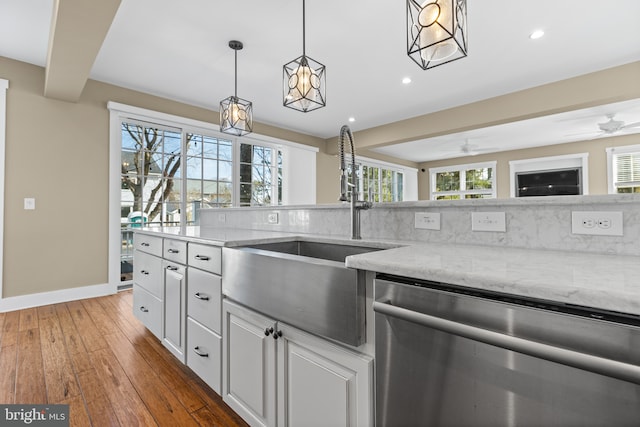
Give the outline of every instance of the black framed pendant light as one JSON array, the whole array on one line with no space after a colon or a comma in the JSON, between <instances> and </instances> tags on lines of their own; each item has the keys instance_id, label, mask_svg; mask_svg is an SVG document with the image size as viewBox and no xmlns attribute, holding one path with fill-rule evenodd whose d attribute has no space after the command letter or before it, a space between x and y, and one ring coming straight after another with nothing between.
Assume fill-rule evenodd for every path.
<instances>
[{"instance_id":1,"label":"black framed pendant light","mask_svg":"<svg viewBox=\"0 0 640 427\"><path fill-rule=\"evenodd\" d=\"M424 0L419 2L414 0L406 0L407 10L407 53L422 69L426 70L467 56L468 51L467 40L467 9L466 0Z\"/></svg>"},{"instance_id":2,"label":"black framed pendant light","mask_svg":"<svg viewBox=\"0 0 640 427\"><path fill-rule=\"evenodd\" d=\"M220 103L220 131L229 134L240 136L245 135L252 132L253 123L252 122L252 103L237 96L237 52L243 48L243 43L232 39L229 43L229 47L235 51L235 84L234 95L224 99Z\"/></svg>"},{"instance_id":3,"label":"black framed pendant light","mask_svg":"<svg viewBox=\"0 0 640 427\"><path fill-rule=\"evenodd\" d=\"M306 55L305 44L305 0L303 0L303 51L302 55L283 66L283 105L290 108L304 112L308 112L326 106L326 69L324 65L314 60Z\"/></svg>"}]
</instances>

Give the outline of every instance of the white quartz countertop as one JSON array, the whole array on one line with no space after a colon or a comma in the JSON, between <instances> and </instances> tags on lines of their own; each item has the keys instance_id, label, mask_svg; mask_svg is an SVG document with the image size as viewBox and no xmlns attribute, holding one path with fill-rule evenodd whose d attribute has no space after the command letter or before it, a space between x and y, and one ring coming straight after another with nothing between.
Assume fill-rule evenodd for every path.
<instances>
[{"instance_id":1,"label":"white quartz countertop","mask_svg":"<svg viewBox=\"0 0 640 427\"><path fill-rule=\"evenodd\" d=\"M345 265L349 267L411 278L422 279L508 294L633 314L640 315L640 257L573 252L464 245L424 244L414 245L348 257Z\"/></svg>"},{"instance_id":2,"label":"white quartz countertop","mask_svg":"<svg viewBox=\"0 0 640 427\"><path fill-rule=\"evenodd\" d=\"M347 267L411 278L428 280L483 290L632 314L640 316L640 257L575 252L472 245L433 244L403 241L357 240L358 245L377 247L384 249L348 257L345 262ZM139 231L150 234L161 234L165 237L191 240L221 246L238 246L244 244L256 244L295 238L303 240L328 241L354 245L354 240L325 236L242 229L187 227L186 229L174 228L144 229Z\"/></svg>"}]
</instances>

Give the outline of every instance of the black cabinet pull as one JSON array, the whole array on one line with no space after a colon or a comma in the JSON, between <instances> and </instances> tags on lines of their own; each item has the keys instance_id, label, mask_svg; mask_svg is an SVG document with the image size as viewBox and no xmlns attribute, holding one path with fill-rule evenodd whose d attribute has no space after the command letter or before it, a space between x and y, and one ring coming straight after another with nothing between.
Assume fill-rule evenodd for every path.
<instances>
[{"instance_id":1,"label":"black cabinet pull","mask_svg":"<svg viewBox=\"0 0 640 427\"><path fill-rule=\"evenodd\" d=\"M141 242L141 243L140 245L144 247L149 247L150 245L150 244L145 242Z\"/></svg>"},{"instance_id":2,"label":"black cabinet pull","mask_svg":"<svg viewBox=\"0 0 640 427\"><path fill-rule=\"evenodd\" d=\"M168 249L169 254L170 253L175 254L179 253L179 250L175 249L170 249L172 248Z\"/></svg>"},{"instance_id":3,"label":"black cabinet pull","mask_svg":"<svg viewBox=\"0 0 640 427\"><path fill-rule=\"evenodd\" d=\"M194 257L198 260L206 261L210 260L210 257L209 257L205 255L197 255Z\"/></svg>"},{"instance_id":4,"label":"black cabinet pull","mask_svg":"<svg viewBox=\"0 0 640 427\"><path fill-rule=\"evenodd\" d=\"M199 292L196 292L194 295L196 298L202 300L207 301L209 300L209 296L200 294Z\"/></svg>"},{"instance_id":5,"label":"black cabinet pull","mask_svg":"<svg viewBox=\"0 0 640 427\"><path fill-rule=\"evenodd\" d=\"M166 268L171 271L177 271L178 269L178 267L172 266L167 266Z\"/></svg>"},{"instance_id":6,"label":"black cabinet pull","mask_svg":"<svg viewBox=\"0 0 640 427\"><path fill-rule=\"evenodd\" d=\"M271 326L271 328L266 328L264 332L266 337L267 336L268 336L275 331L274 330Z\"/></svg>"},{"instance_id":7,"label":"black cabinet pull","mask_svg":"<svg viewBox=\"0 0 640 427\"><path fill-rule=\"evenodd\" d=\"M140 307L140 311L141 311L145 313L147 313L149 311L146 307L142 306Z\"/></svg>"},{"instance_id":8,"label":"black cabinet pull","mask_svg":"<svg viewBox=\"0 0 640 427\"><path fill-rule=\"evenodd\" d=\"M283 335L282 331L277 331L273 333L273 338L276 340Z\"/></svg>"},{"instance_id":9,"label":"black cabinet pull","mask_svg":"<svg viewBox=\"0 0 640 427\"><path fill-rule=\"evenodd\" d=\"M207 353L202 352L199 348L199 346L195 346L193 350L198 356L203 357L207 357L210 355Z\"/></svg>"},{"instance_id":10,"label":"black cabinet pull","mask_svg":"<svg viewBox=\"0 0 640 427\"><path fill-rule=\"evenodd\" d=\"M145 270L141 270L140 273L144 275L149 275L149 272Z\"/></svg>"}]
</instances>

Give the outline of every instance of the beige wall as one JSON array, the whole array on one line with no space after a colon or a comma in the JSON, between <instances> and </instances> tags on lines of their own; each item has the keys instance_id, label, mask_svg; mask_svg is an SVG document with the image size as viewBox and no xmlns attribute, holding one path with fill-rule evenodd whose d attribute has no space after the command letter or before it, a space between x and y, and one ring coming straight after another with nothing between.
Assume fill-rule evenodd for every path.
<instances>
[{"instance_id":1,"label":"beige wall","mask_svg":"<svg viewBox=\"0 0 640 427\"><path fill-rule=\"evenodd\" d=\"M106 102L112 101L205 121L218 123L217 112L187 105L89 80L78 103L71 103L43 97L45 72L43 68L0 57L0 78L9 80L7 103L3 297L10 297L108 283L108 202L109 114ZM256 123L253 130L257 133L315 146L323 150L325 143L321 139ZM24 197L35 197L37 210L27 212L23 208Z\"/></svg>"},{"instance_id":2,"label":"beige wall","mask_svg":"<svg viewBox=\"0 0 640 427\"><path fill-rule=\"evenodd\" d=\"M636 144L640 144L640 134L622 136L541 147L457 158L438 161L421 163L418 168L426 170L418 173L419 185L419 200L430 200L430 183L429 168L496 161L497 194L498 198L510 198L510 175L509 161L581 153L588 153L589 187L589 194L593 195L600 194L608 194L607 171L607 161L606 148L610 147Z\"/></svg>"}]
</instances>

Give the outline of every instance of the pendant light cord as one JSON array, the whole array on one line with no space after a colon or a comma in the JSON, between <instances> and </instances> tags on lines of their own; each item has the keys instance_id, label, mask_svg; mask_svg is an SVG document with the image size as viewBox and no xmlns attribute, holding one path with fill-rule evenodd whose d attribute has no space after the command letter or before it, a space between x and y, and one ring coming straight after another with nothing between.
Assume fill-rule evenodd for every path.
<instances>
[{"instance_id":1,"label":"pendant light cord","mask_svg":"<svg viewBox=\"0 0 640 427\"><path fill-rule=\"evenodd\" d=\"M303 57L306 57L306 52L305 47L306 43L305 36L306 31L305 30L305 0L303 0Z\"/></svg>"},{"instance_id":2,"label":"pendant light cord","mask_svg":"<svg viewBox=\"0 0 640 427\"><path fill-rule=\"evenodd\" d=\"M237 50L238 49L234 50L235 54L235 82L234 95L236 99L237 97Z\"/></svg>"}]
</instances>

